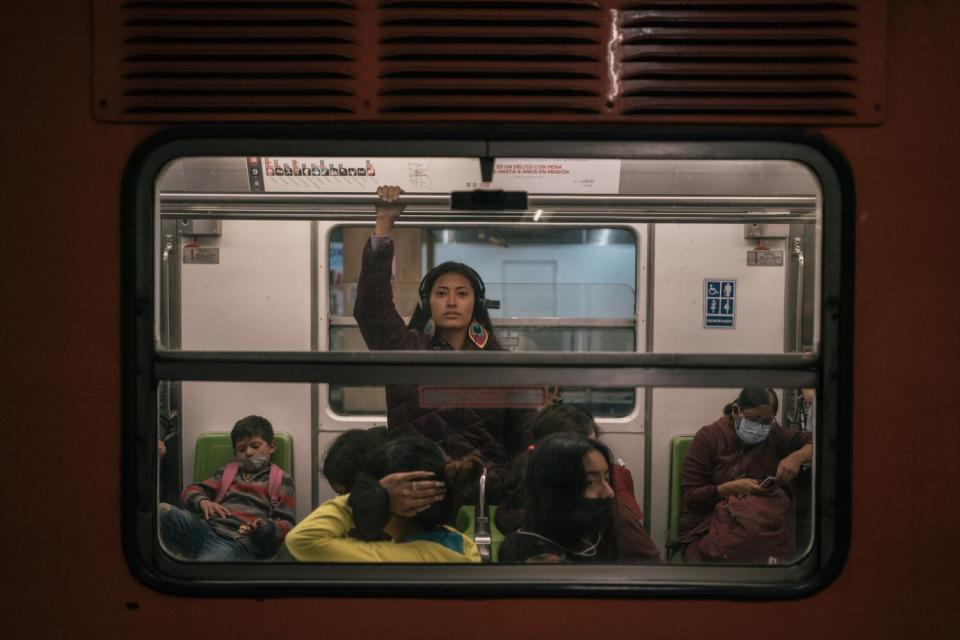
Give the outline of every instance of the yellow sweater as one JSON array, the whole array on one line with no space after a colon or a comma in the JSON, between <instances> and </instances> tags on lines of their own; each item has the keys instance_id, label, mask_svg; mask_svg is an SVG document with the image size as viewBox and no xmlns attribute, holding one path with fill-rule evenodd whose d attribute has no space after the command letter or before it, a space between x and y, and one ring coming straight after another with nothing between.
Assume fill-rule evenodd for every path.
<instances>
[{"instance_id":1,"label":"yellow sweater","mask_svg":"<svg viewBox=\"0 0 960 640\"><path fill-rule=\"evenodd\" d=\"M391 541L366 542L346 537L347 533L354 528L352 511L347 502L348 496L340 496L324 503L286 535L285 543L291 555L299 561L330 562L447 563L481 562L479 552L473 541L454 529L447 527L436 535L428 534L431 539L415 539L399 543ZM439 539L449 539L456 548L462 546L462 553L445 545Z\"/></svg>"}]
</instances>

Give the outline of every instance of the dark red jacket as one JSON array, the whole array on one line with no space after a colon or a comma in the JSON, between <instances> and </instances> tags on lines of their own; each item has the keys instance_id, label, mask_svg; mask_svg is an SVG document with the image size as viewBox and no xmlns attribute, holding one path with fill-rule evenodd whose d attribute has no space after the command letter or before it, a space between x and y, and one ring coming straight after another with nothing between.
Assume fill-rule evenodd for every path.
<instances>
[{"instance_id":1,"label":"dark red jacket","mask_svg":"<svg viewBox=\"0 0 960 640\"><path fill-rule=\"evenodd\" d=\"M480 457L487 466L487 498L494 505L500 501L510 460L530 444L529 424L534 412L526 409L480 408L424 408L419 405L419 387L412 385L387 385L386 392L388 438L419 434L436 442L454 459L472 454ZM395 307L390 283L394 244L388 241L374 249L369 240L364 248L355 304L354 314L367 347L372 350L404 350L451 349L437 333L430 342L422 332L407 328ZM457 495L458 503L471 503L476 501L476 487ZM477 349L472 342L467 341L465 349Z\"/></svg>"},{"instance_id":2,"label":"dark red jacket","mask_svg":"<svg viewBox=\"0 0 960 640\"><path fill-rule=\"evenodd\" d=\"M701 525L710 519L716 505L721 499L716 486L735 479L747 477L759 480L769 475L775 475L779 462L785 457L812 441L812 434L775 425L766 439L757 445L749 446L743 443L736 434L732 418L725 416L698 431L690 445L683 464L681 478L681 489L683 508L678 533L681 541Z\"/></svg>"},{"instance_id":3,"label":"dark red jacket","mask_svg":"<svg viewBox=\"0 0 960 640\"><path fill-rule=\"evenodd\" d=\"M644 519L644 514L636 499L632 474L622 461L618 459L614 464L611 470L611 481L617 502L632 513L637 522L642 524Z\"/></svg>"}]
</instances>

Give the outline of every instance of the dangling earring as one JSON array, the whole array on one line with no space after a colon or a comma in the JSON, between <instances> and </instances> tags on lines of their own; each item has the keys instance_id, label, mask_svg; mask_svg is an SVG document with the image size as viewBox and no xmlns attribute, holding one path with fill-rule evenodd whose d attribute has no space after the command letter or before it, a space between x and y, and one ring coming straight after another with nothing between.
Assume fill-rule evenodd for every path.
<instances>
[{"instance_id":1,"label":"dangling earring","mask_svg":"<svg viewBox=\"0 0 960 640\"><path fill-rule=\"evenodd\" d=\"M428 340L432 340L433 337L436 331L436 326L431 316L431 318L427 320L422 331Z\"/></svg>"},{"instance_id":2,"label":"dangling earring","mask_svg":"<svg viewBox=\"0 0 960 640\"><path fill-rule=\"evenodd\" d=\"M478 320L473 320L469 326L468 334L470 339L478 348L482 350L488 342L489 334L485 327Z\"/></svg>"}]
</instances>

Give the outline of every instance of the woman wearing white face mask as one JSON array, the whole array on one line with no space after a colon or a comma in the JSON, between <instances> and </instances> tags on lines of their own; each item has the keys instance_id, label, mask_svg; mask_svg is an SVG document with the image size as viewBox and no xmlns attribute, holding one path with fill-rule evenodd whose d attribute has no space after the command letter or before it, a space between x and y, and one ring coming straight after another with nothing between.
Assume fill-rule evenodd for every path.
<instances>
[{"instance_id":1,"label":"woman wearing white face mask","mask_svg":"<svg viewBox=\"0 0 960 640\"><path fill-rule=\"evenodd\" d=\"M793 494L789 484L798 475L801 465L813 459L811 434L781 427L776 421L779 402L774 389L757 387L743 388L736 400L724 408L724 416L712 424L701 428L697 433L685 457L681 477L681 490L683 506L679 530L679 538L684 557L689 561L715 560L702 550L710 547L708 537L716 532L716 527L711 529L715 508L730 497L767 496L780 498L788 507Z\"/></svg>"}]
</instances>

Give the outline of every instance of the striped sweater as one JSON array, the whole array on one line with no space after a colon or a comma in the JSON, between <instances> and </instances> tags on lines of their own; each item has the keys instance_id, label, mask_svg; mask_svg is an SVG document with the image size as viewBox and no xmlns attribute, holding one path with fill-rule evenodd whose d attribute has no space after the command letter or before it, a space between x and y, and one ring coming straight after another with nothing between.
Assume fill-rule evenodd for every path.
<instances>
[{"instance_id":1,"label":"striped sweater","mask_svg":"<svg viewBox=\"0 0 960 640\"><path fill-rule=\"evenodd\" d=\"M263 521L257 530L239 540L258 556L271 557L278 551L286 535L296 523L295 512L295 490L292 477L285 471L280 491L279 501L270 518L271 502L268 487L270 469L269 465L251 476L241 471L236 477L223 499L222 506L231 514L223 518L210 518L209 523L217 534L228 539L234 539L241 525L250 524L259 519ZM180 496L182 507L188 511L202 514L200 504L203 499L215 500L224 471L222 467L210 479L188 486Z\"/></svg>"}]
</instances>

